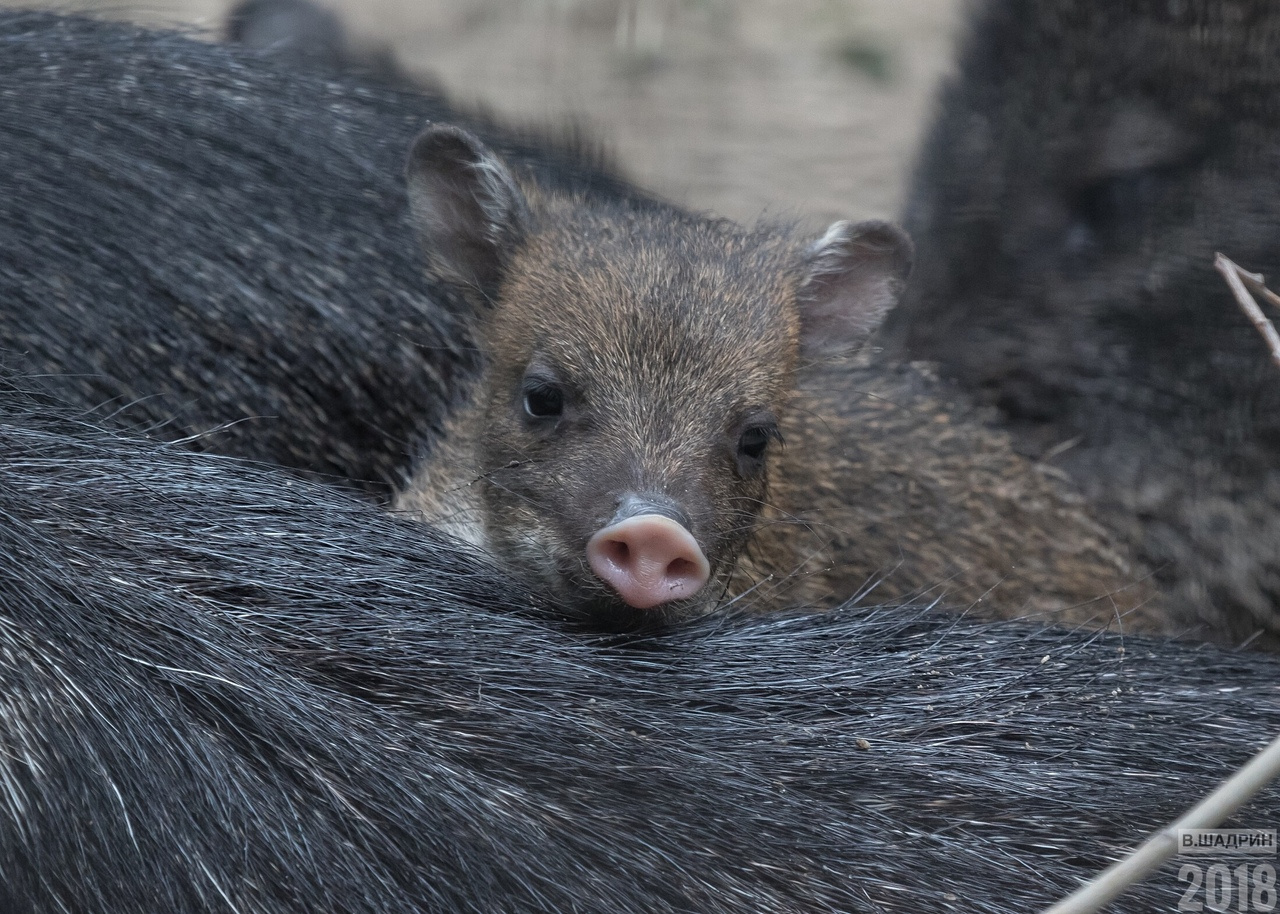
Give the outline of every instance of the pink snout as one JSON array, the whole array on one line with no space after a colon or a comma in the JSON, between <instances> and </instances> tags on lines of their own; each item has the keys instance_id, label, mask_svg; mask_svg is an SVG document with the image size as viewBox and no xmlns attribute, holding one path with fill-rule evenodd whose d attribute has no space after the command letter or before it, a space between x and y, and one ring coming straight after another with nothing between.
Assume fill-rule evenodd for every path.
<instances>
[{"instance_id":1,"label":"pink snout","mask_svg":"<svg viewBox=\"0 0 1280 914\"><path fill-rule=\"evenodd\" d=\"M587 543L588 562L596 576L613 588L627 605L640 609L647 609L694 595L706 584L709 576L709 564L697 542L688 530L676 521L658 514L641 514L630 517L599 530Z\"/></svg>"}]
</instances>

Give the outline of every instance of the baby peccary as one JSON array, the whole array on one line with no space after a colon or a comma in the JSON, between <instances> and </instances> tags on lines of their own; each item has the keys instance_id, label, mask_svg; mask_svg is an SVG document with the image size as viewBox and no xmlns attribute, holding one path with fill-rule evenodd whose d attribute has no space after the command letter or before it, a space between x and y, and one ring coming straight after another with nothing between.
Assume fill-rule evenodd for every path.
<instances>
[{"instance_id":1,"label":"baby peccary","mask_svg":"<svg viewBox=\"0 0 1280 914\"><path fill-rule=\"evenodd\" d=\"M775 227L747 229L651 203L623 203L552 193L520 178L476 139L454 127L431 127L416 140L407 169L410 199L434 278L463 289L475 307L484 366L468 403L452 415L442 442L396 504L494 552L526 577L549 587L566 609L601 623L627 625L692 615L739 602L753 606L846 599L884 575L877 597L916 591L943 583L947 597L972 601L992 587L997 615L1076 607L1121 588L1126 572L1095 528L993 434L929 397L919 376L876 374L849 359L899 296L911 266L912 245L901 229L883 222L835 223L817 240ZM1087 607L1087 615L1114 615L1109 601Z\"/></svg>"}]
</instances>

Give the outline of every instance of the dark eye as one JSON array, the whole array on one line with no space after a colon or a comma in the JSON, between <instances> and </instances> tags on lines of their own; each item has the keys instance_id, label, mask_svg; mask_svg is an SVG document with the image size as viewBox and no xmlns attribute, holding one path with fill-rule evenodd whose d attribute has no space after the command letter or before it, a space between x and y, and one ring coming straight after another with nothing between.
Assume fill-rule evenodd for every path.
<instances>
[{"instance_id":1,"label":"dark eye","mask_svg":"<svg viewBox=\"0 0 1280 914\"><path fill-rule=\"evenodd\" d=\"M1078 190L1069 202L1073 218L1064 243L1069 255L1092 257L1104 250L1136 247L1162 224L1172 224L1183 217L1187 200L1193 196L1186 192L1189 167L1186 163L1155 166L1119 172L1106 176Z\"/></svg>"},{"instance_id":2,"label":"dark eye","mask_svg":"<svg viewBox=\"0 0 1280 914\"><path fill-rule=\"evenodd\" d=\"M744 476L754 475L762 470L769 442L775 440L781 442L782 438L776 424L769 422L749 426L742 431L738 440L736 454L739 472Z\"/></svg>"},{"instance_id":3,"label":"dark eye","mask_svg":"<svg viewBox=\"0 0 1280 914\"><path fill-rule=\"evenodd\" d=\"M562 415L564 408L564 394L560 387L553 382L536 378L526 378L523 387L523 403L526 414L533 419L542 420L558 419Z\"/></svg>"},{"instance_id":4,"label":"dark eye","mask_svg":"<svg viewBox=\"0 0 1280 914\"><path fill-rule=\"evenodd\" d=\"M1163 176L1156 171L1133 171L1110 176L1079 191L1075 208L1080 217L1100 236L1119 237L1131 236L1139 232L1159 197Z\"/></svg>"},{"instance_id":5,"label":"dark eye","mask_svg":"<svg viewBox=\"0 0 1280 914\"><path fill-rule=\"evenodd\" d=\"M740 455L755 460L762 459L770 437L764 428L754 427L743 432L740 438L738 448Z\"/></svg>"}]
</instances>

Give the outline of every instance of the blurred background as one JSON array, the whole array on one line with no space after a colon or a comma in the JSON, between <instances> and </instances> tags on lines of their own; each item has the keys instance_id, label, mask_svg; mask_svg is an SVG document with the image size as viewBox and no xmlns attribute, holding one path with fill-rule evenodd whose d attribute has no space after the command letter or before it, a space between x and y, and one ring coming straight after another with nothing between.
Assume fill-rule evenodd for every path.
<instances>
[{"instance_id":1,"label":"blurred background","mask_svg":"<svg viewBox=\"0 0 1280 914\"><path fill-rule=\"evenodd\" d=\"M803 215L807 221L897 216L920 133L929 118L937 81L948 71L963 0L538 0L334 0L321 4L341 16L352 41L371 50L387 48L403 71L441 86L458 102L483 105L519 125L576 122L604 140L628 175L672 200L746 221L762 215ZM225 0L149 0L140 4L88 0L0 3L86 12L153 25L192 28L220 40L230 3Z\"/></svg>"}]
</instances>

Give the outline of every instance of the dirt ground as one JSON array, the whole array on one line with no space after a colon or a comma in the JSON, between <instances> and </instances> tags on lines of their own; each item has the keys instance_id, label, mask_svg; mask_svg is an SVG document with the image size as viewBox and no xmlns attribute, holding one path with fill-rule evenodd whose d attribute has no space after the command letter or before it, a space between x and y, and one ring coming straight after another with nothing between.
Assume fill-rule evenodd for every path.
<instances>
[{"instance_id":1,"label":"dirt ground","mask_svg":"<svg viewBox=\"0 0 1280 914\"><path fill-rule=\"evenodd\" d=\"M579 121L606 140L630 175L673 200L742 220L765 214L803 215L816 223L840 217L896 216L916 144L932 107L936 83L948 68L962 0L582 0L331 0L360 42L390 45L403 68L436 80L460 101L477 101L517 122ZM43 2L16 5L86 10L152 24L192 24L216 35L230 4L225 0L105 0L55 0Z\"/></svg>"}]
</instances>

